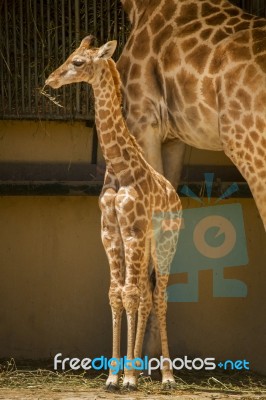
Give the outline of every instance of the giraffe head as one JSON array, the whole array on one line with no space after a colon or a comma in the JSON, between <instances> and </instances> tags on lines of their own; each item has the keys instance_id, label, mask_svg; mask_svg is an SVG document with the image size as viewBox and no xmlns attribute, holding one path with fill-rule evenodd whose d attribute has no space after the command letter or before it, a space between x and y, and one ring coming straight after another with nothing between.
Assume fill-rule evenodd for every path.
<instances>
[{"instance_id":1,"label":"giraffe head","mask_svg":"<svg viewBox=\"0 0 266 400\"><path fill-rule=\"evenodd\" d=\"M67 60L46 79L45 84L50 86L55 89L67 84L82 82L92 83L96 80L98 75L97 72L101 63L101 60L107 60L111 58L116 48L117 43L115 40L108 42L99 48L91 47L93 36L87 36L82 41L79 47L69 56Z\"/></svg>"}]
</instances>

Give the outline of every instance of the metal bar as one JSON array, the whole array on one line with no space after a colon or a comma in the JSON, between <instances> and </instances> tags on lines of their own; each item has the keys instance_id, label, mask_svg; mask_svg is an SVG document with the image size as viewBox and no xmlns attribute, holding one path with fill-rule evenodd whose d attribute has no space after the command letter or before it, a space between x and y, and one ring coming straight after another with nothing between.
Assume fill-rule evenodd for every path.
<instances>
[{"instance_id":1,"label":"metal bar","mask_svg":"<svg viewBox=\"0 0 266 400\"><path fill-rule=\"evenodd\" d=\"M72 51L72 44L73 46L72 39L72 9L71 4L72 6L72 0L68 0L68 26L69 44L69 50L68 48L69 55ZM73 113L73 100L72 102L73 96L73 87L71 84L69 88L68 87L69 98L67 99L66 100L65 106L68 107L69 112L71 115L72 117ZM68 105L67 103L68 100Z\"/></svg>"},{"instance_id":2,"label":"metal bar","mask_svg":"<svg viewBox=\"0 0 266 400\"><path fill-rule=\"evenodd\" d=\"M80 40L80 4L79 0L75 0L75 47L78 47ZM80 96L81 88L80 84L77 84L75 88L76 90L76 111L79 115L80 111Z\"/></svg>"},{"instance_id":3,"label":"metal bar","mask_svg":"<svg viewBox=\"0 0 266 400\"><path fill-rule=\"evenodd\" d=\"M59 62L58 57L58 1L56 0L53 1L54 7L54 11L53 15L54 21L54 44L55 62L56 65L57 67Z\"/></svg>"},{"instance_id":4,"label":"metal bar","mask_svg":"<svg viewBox=\"0 0 266 400\"><path fill-rule=\"evenodd\" d=\"M50 40L51 35L50 16L50 0L47 0L47 9L46 7L47 13L47 57L49 68L49 73L51 66L50 61L52 57L51 56L51 38ZM48 113L50 116L51 112L51 104L50 102L46 102L48 106Z\"/></svg>"},{"instance_id":5,"label":"metal bar","mask_svg":"<svg viewBox=\"0 0 266 400\"><path fill-rule=\"evenodd\" d=\"M117 0L115 0L114 5L114 38L118 39L118 17L117 13L118 15L117 4Z\"/></svg>"},{"instance_id":6,"label":"metal bar","mask_svg":"<svg viewBox=\"0 0 266 400\"><path fill-rule=\"evenodd\" d=\"M110 40L111 38L111 11L110 0L106 0L107 8L107 40ZM103 20L102 23L103 25Z\"/></svg>"},{"instance_id":7,"label":"metal bar","mask_svg":"<svg viewBox=\"0 0 266 400\"><path fill-rule=\"evenodd\" d=\"M25 111L25 66L24 47L24 26L23 19L24 15L23 10L23 0L20 0L20 7L19 11L20 19L20 59L21 66L20 66L21 94L21 112L24 113Z\"/></svg>"},{"instance_id":8,"label":"metal bar","mask_svg":"<svg viewBox=\"0 0 266 400\"><path fill-rule=\"evenodd\" d=\"M121 18L121 23L122 27L121 32L122 33L121 38L121 44L124 48L124 46L126 42L125 27L125 14L123 10L122 9Z\"/></svg>"},{"instance_id":9,"label":"metal bar","mask_svg":"<svg viewBox=\"0 0 266 400\"><path fill-rule=\"evenodd\" d=\"M6 36L6 65L8 70L7 77L7 88L8 102L7 100L9 112L12 112L11 101L11 81L10 76L12 75L11 68L10 60L9 47L9 33L8 29L9 23L8 18L7 3L9 2L5 1L4 12L5 16Z\"/></svg>"},{"instance_id":10,"label":"metal bar","mask_svg":"<svg viewBox=\"0 0 266 400\"><path fill-rule=\"evenodd\" d=\"M80 2L79 0L75 0L75 43L76 41L75 46L76 48L79 44L80 40Z\"/></svg>"},{"instance_id":11,"label":"metal bar","mask_svg":"<svg viewBox=\"0 0 266 400\"><path fill-rule=\"evenodd\" d=\"M62 0L61 3L61 31L62 49L62 57L64 61L66 58L66 42L65 25L65 0Z\"/></svg>"},{"instance_id":12,"label":"metal bar","mask_svg":"<svg viewBox=\"0 0 266 400\"><path fill-rule=\"evenodd\" d=\"M53 26L54 34L54 47L53 45L54 50L55 62L55 67L59 66L59 59L58 46L59 48L58 31L59 27L58 26L58 2L59 1L55 0L53 2L53 11L54 28ZM61 110L57 107L55 112L57 114L61 113Z\"/></svg>"},{"instance_id":13,"label":"metal bar","mask_svg":"<svg viewBox=\"0 0 266 400\"><path fill-rule=\"evenodd\" d=\"M88 2L85 0L84 3L84 29L86 36L89 32L88 31L88 17L89 13L88 6Z\"/></svg>"},{"instance_id":14,"label":"metal bar","mask_svg":"<svg viewBox=\"0 0 266 400\"><path fill-rule=\"evenodd\" d=\"M30 182L16 182L18 183L10 182L0 182L0 196L74 196L99 196L102 189L102 181L80 181L82 182L77 181L71 182L72 181L60 182ZM238 191L230 196L230 198L240 198L238 199L252 198L252 195L247 184L245 183L240 183ZM190 187L193 192L200 195L200 197L207 197L205 190L202 194L202 185L191 183ZM224 188L219 185L213 185L212 198L219 198ZM186 197L181 191L183 184L180 184L177 191L180 197Z\"/></svg>"},{"instance_id":15,"label":"metal bar","mask_svg":"<svg viewBox=\"0 0 266 400\"><path fill-rule=\"evenodd\" d=\"M100 41L102 45L104 41L104 33L103 16L103 0L100 0L100 18L99 16L100 24Z\"/></svg>"},{"instance_id":16,"label":"metal bar","mask_svg":"<svg viewBox=\"0 0 266 400\"><path fill-rule=\"evenodd\" d=\"M102 187L102 182L96 182L89 181L85 182L20 182L16 183L12 182L8 183L0 183L0 196L97 196L101 193Z\"/></svg>"},{"instance_id":17,"label":"metal bar","mask_svg":"<svg viewBox=\"0 0 266 400\"><path fill-rule=\"evenodd\" d=\"M0 105L0 116L4 114L4 92L5 94L4 85L4 62L3 58L4 56L1 52L0 57L0 86L1 90ZM3 24L2 16L3 14L1 11L0 16L0 34L2 38L5 37L4 30L5 24ZM3 4L0 6L3 7Z\"/></svg>"},{"instance_id":18,"label":"metal bar","mask_svg":"<svg viewBox=\"0 0 266 400\"><path fill-rule=\"evenodd\" d=\"M97 5L96 1L98 0L93 0L93 35L96 36L97 32Z\"/></svg>"},{"instance_id":19,"label":"metal bar","mask_svg":"<svg viewBox=\"0 0 266 400\"><path fill-rule=\"evenodd\" d=\"M25 85L27 89L27 112L30 113L32 112L31 101L31 50L31 45L30 47L32 32L32 26L30 22L31 21L30 8L30 2L26 2L26 6L27 28L27 47L28 51L27 56L27 62L28 66L27 71L27 80L25 83Z\"/></svg>"},{"instance_id":20,"label":"metal bar","mask_svg":"<svg viewBox=\"0 0 266 400\"><path fill-rule=\"evenodd\" d=\"M41 78L42 81L40 86L42 87L44 85L45 77L45 64L44 66L45 50L44 39L45 35L44 30L44 15L43 0L40 0L40 7L41 33L41 67L42 71ZM43 111L45 107L45 101L44 96L41 96L41 110Z\"/></svg>"},{"instance_id":21,"label":"metal bar","mask_svg":"<svg viewBox=\"0 0 266 400\"><path fill-rule=\"evenodd\" d=\"M94 115L90 114L88 115L84 115L80 114L75 116L74 120L73 115L69 114L65 114L63 113L58 115L54 113L49 113L47 112L42 114L40 113L39 112L38 116L34 113L24 113L23 116L21 115L14 114L14 112L11 113L5 113L2 117L1 115L1 120L19 120L23 119L28 120L33 120L40 119L40 118L44 121L73 121L73 120L77 121L86 122L91 121L91 123L94 123Z\"/></svg>"},{"instance_id":22,"label":"metal bar","mask_svg":"<svg viewBox=\"0 0 266 400\"><path fill-rule=\"evenodd\" d=\"M17 62L18 64L17 49L17 42L16 21L15 2L13 2L12 13L12 22L13 44L13 64L12 62L13 68L13 78L12 87L13 85L14 96L11 96L15 99L13 103L15 107L15 110L18 111L18 96L17 98L18 92L18 67Z\"/></svg>"},{"instance_id":23,"label":"metal bar","mask_svg":"<svg viewBox=\"0 0 266 400\"><path fill-rule=\"evenodd\" d=\"M61 3L61 31L62 49L62 58L64 62L66 59L66 30L65 26L66 24L65 5L65 0L62 0ZM66 89L64 85L63 87L63 95L62 93L63 99L63 104L65 105L67 101L66 100Z\"/></svg>"},{"instance_id":24,"label":"metal bar","mask_svg":"<svg viewBox=\"0 0 266 400\"><path fill-rule=\"evenodd\" d=\"M89 27L88 29L89 16L88 1L86 0L83 1L84 5L84 31L86 35L88 35ZM90 86L86 85L85 86L83 89L85 96L85 103L83 100L84 106L84 111L82 110L85 115L88 115L89 107L89 87Z\"/></svg>"},{"instance_id":25,"label":"metal bar","mask_svg":"<svg viewBox=\"0 0 266 400\"><path fill-rule=\"evenodd\" d=\"M38 92L37 90L39 85L38 84L38 76L39 72L38 69L39 63L38 56L37 39L39 35L38 34L37 18L36 1L33 1L33 9L32 14L33 12L34 26L34 53L34 59L33 57L34 63L34 86L32 94L35 100L33 104L34 105L36 114L37 114L38 110Z\"/></svg>"}]
</instances>

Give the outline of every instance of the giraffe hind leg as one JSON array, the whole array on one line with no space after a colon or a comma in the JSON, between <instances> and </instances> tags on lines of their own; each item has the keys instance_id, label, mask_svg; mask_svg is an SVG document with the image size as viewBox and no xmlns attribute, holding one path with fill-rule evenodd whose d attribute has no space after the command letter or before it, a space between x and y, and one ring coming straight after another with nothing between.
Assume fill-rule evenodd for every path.
<instances>
[{"instance_id":1,"label":"giraffe hind leg","mask_svg":"<svg viewBox=\"0 0 266 400\"><path fill-rule=\"evenodd\" d=\"M253 131L249 131L244 134L241 141L241 146L237 146L233 138L230 142L230 140L224 144L224 150L227 156L228 156L238 169L247 182L251 191L256 204L265 229L266 231L266 156L266 131L262 134L255 131L255 126Z\"/></svg>"},{"instance_id":2,"label":"giraffe hind leg","mask_svg":"<svg viewBox=\"0 0 266 400\"><path fill-rule=\"evenodd\" d=\"M119 382L120 370L118 360L120 360L120 347L121 321L123 309L122 296L122 288L124 280L124 260L123 245L114 205L116 194L115 189L109 188L102 192L100 199L100 207L102 212L101 225L101 234L102 240L110 266L110 278L109 301L111 307L112 315L113 340L112 351L112 356L113 360L109 371L109 375L106 384L106 389L113 392L119 389Z\"/></svg>"}]
</instances>

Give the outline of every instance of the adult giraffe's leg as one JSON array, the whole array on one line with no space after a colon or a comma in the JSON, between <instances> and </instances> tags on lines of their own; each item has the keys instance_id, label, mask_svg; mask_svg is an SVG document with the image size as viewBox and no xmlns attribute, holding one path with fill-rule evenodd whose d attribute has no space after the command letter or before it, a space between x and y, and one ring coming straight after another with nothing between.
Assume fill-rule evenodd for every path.
<instances>
[{"instance_id":1,"label":"adult giraffe's leg","mask_svg":"<svg viewBox=\"0 0 266 400\"><path fill-rule=\"evenodd\" d=\"M171 183L175 189L177 189L180 179L183 166L184 157L185 151L185 144L178 139L174 139L166 142L162 144L162 158L164 175Z\"/></svg>"},{"instance_id":2,"label":"adult giraffe's leg","mask_svg":"<svg viewBox=\"0 0 266 400\"><path fill-rule=\"evenodd\" d=\"M102 211L101 228L101 235L103 244L108 258L110 269L110 279L109 300L112 312L113 343L112 348L112 358L120 360L120 346L121 324L121 319L123 310L122 295L122 291L124 276L124 260L123 245L115 210L115 201L116 193L113 189L109 188L104 191L100 198L100 207ZM114 360L110 369L108 378L106 382L107 389L111 391L118 389L119 373L119 363Z\"/></svg>"},{"instance_id":3,"label":"adult giraffe's leg","mask_svg":"<svg viewBox=\"0 0 266 400\"><path fill-rule=\"evenodd\" d=\"M146 160L156 171L164 175L163 161L162 156L162 138L158 128L150 123L147 123L143 128L139 129L138 123L134 123L129 120L129 127L136 138L142 149ZM152 357L159 356L161 353L160 336L156 313L153 306L152 307L146 324L147 328L144 337L143 354ZM150 281L150 285L153 285L154 267L151 261L149 267Z\"/></svg>"},{"instance_id":4,"label":"adult giraffe's leg","mask_svg":"<svg viewBox=\"0 0 266 400\"><path fill-rule=\"evenodd\" d=\"M146 122L144 126L140 125L134 121L134 124L129 119L128 124L131 133L135 136L138 143L142 149L146 160L155 170L164 175L163 167L162 154L162 139L161 134L157 126L153 126Z\"/></svg>"},{"instance_id":5,"label":"adult giraffe's leg","mask_svg":"<svg viewBox=\"0 0 266 400\"><path fill-rule=\"evenodd\" d=\"M262 133L257 130L256 126L252 126L247 132L242 133L238 133L239 127L235 127L236 134L230 139L226 139L222 136L223 145L225 153L232 161L236 166L247 182L252 193L265 228L266 231L266 152L266 130ZM236 136L242 139L236 140Z\"/></svg>"},{"instance_id":6,"label":"adult giraffe's leg","mask_svg":"<svg viewBox=\"0 0 266 400\"><path fill-rule=\"evenodd\" d=\"M249 164L244 160L236 159L236 156L228 155L229 157L234 163L240 172L247 182L251 191L259 212L261 218L264 225L265 232L266 230L266 162L264 162L264 166L258 172L256 164L253 160ZM266 151L264 155L264 161L266 158Z\"/></svg>"},{"instance_id":7,"label":"adult giraffe's leg","mask_svg":"<svg viewBox=\"0 0 266 400\"><path fill-rule=\"evenodd\" d=\"M225 71L223 76L217 80L218 93L219 121L220 138L225 153L237 167L247 182L252 193L265 228L266 230L266 105L265 98L266 76L262 69L256 68L253 64L253 60L250 60L247 67L246 63L240 65L238 69L233 68ZM228 81L233 84L228 86ZM229 86L230 90L226 90Z\"/></svg>"}]
</instances>

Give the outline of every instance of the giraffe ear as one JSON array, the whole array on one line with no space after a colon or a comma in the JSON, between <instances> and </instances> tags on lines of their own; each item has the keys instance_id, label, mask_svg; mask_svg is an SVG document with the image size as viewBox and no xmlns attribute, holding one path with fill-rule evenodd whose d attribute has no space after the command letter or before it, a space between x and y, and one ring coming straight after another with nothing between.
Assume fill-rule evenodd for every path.
<instances>
[{"instance_id":1,"label":"giraffe ear","mask_svg":"<svg viewBox=\"0 0 266 400\"><path fill-rule=\"evenodd\" d=\"M115 40L108 42L99 48L99 49L96 55L95 60L100 59L107 59L111 58L115 50L117 45L117 41Z\"/></svg>"}]
</instances>

